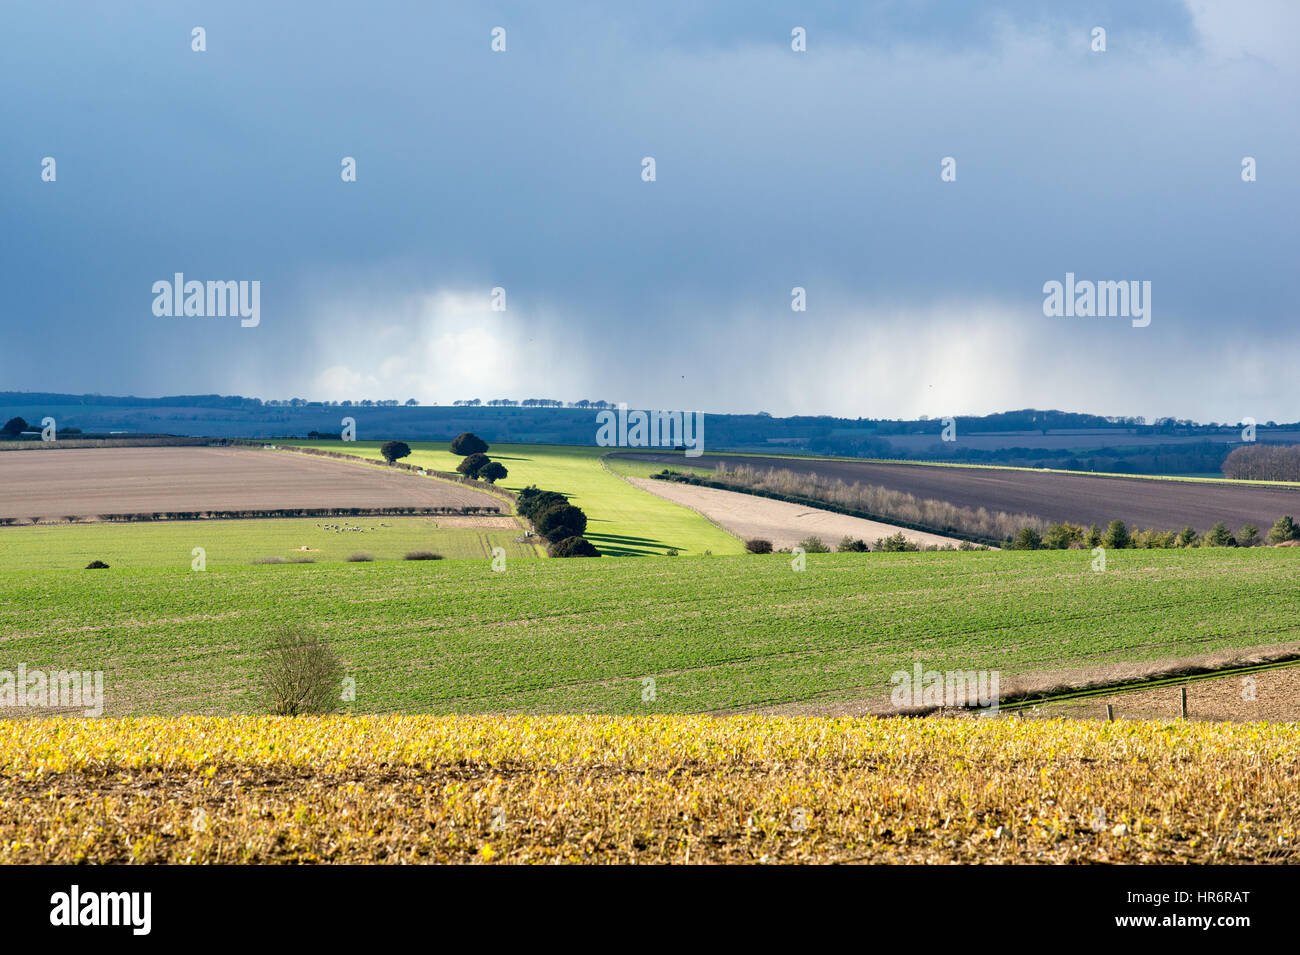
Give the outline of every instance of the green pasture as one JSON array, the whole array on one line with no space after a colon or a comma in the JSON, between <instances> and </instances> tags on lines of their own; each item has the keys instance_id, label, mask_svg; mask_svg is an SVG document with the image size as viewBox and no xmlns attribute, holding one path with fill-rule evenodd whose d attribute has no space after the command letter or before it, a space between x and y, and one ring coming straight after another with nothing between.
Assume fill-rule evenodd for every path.
<instances>
[{"instance_id":1,"label":"green pasture","mask_svg":"<svg viewBox=\"0 0 1300 955\"><path fill-rule=\"evenodd\" d=\"M115 566L108 570L8 570L0 574L0 668L103 670L109 716L149 713L237 713L259 711L259 652L278 625L305 625L330 641L356 684L355 712L731 712L799 701L825 702L887 699L890 675L921 663L926 669L999 670L1003 678L1126 662L1163 661L1300 641L1300 549L1122 550L1109 553L1105 572L1094 572L1088 551L808 554L806 570L794 571L789 555L638 559L509 560L503 573L485 561L338 563L268 566L210 561L206 572L189 570L188 541L177 538L178 560L166 567Z\"/></svg>"},{"instance_id":2,"label":"green pasture","mask_svg":"<svg viewBox=\"0 0 1300 955\"><path fill-rule=\"evenodd\" d=\"M487 455L505 465L510 475L499 485L515 491L533 483L543 489L562 492L587 513L589 521L586 537L606 556L662 554L673 548L684 554L742 554L744 544L697 513L632 486L602 466L603 447L493 444ZM402 461L441 471L453 471L463 458L448 451L446 443L408 442L413 453ZM381 460L379 449L383 442L315 441L280 445L322 448Z\"/></svg>"}]
</instances>

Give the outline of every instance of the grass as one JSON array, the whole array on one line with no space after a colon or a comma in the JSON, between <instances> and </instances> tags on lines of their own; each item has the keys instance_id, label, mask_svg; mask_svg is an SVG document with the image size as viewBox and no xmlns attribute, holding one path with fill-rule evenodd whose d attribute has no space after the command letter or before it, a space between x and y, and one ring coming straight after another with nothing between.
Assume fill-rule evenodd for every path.
<instances>
[{"instance_id":1,"label":"grass","mask_svg":"<svg viewBox=\"0 0 1300 955\"><path fill-rule=\"evenodd\" d=\"M514 491L531 484L568 494L571 501L587 513L589 521L586 537L606 556L665 554L671 548L683 554L742 554L742 543L697 513L632 486L601 466L601 458L608 450L597 447L493 444L487 454L507 467L510 476L499 484ZM462 457L452 454L444 443L410 442L412 454L402 462L444 471L454 471ZM383 442L356 442L321 441L292 443L281 447L302 446L324 448L381 460L379 449Z\"/></svg>"},{"instance_id":2,"label":"grass","mask_svg":"<svg viewBox=\"0 0 1300 955\"><path fill-rule=\"evenodd\" d=\"M994 720L855 720L669 717L336 718L0 721L0 863L610 862L910 862L1151 863L1296 862L1300 806L1297 725L1089 722Z\"/></svg>"},{"instance_id":3,"label":"grass","mask_svg":"<svg viewBox=\"0 0 1300 955\"><path fill-rule=\"evenodd\" d=\"M808 555L806 571L794 572L786 555L669 559L515 560L497 574L486 560L214 567L200 574L183 567L70 571L13 571L0 576L0 668L104 670L106 715L259 713L257 654L276 625L305 623L330 640L357 686L353 712L687 713L753 709L778 704L888 698L890 674L921 662L929 669L1000 670L1004 683L1015 676L1118 663L1158 661L1279 644L1300 639L1300 549L1113 551L1104 573L1093 573L1089 551ZM642 699L652 679L655 699Z\"/></svg>"},{"instance_id":4,"label":"grass","mask_svg":"<svg viewBox=\"0 0 1300 955\"><path fill-rule=\"evenodd\" d=\"M494 546L506 549L508 558L532 557L537 553L531 545L514 543L523 530L487 530L436 526L447 518L402 517L339 517L331 518L220 520L0 527L0 572L24 569L82 569L93 559L103 559L111 568L171 567L189 571L196 546L205 549L208 569L243 565L272 556L290 560L309 558L319 563L340 562L361 549L381 560L401 560L407 551L434 550L448 558L488 559ZM324 527L362 527L361 531L336 532Z\"/></svg>"},{"instance_id":5,"label":"grass","mask_svg":"<svg viewBox=\"0 0 1300 955\"><path fill-rule=\"evenodd\" d=\"M623 477L650 478L664 471L667 466L662 463L645 461L609 456L604 459L605 466L616 474ZM683 458L670 469L676 472L710 478L716 476L716 468L692 467L684 463L687 459Z\"/></svg>"}]
</instances>

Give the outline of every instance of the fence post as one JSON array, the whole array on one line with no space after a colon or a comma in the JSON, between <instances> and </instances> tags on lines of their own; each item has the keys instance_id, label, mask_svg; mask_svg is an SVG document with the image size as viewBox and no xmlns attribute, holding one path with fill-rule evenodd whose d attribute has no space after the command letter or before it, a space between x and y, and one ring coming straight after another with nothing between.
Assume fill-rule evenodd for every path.
<instances>
[{"instance_id":1,"label":"fence post","mask_svg":"<svg viewBox=\"0 0 1300 955\"><path fill-rule=\"evenodd\" d=\"M1112 704L1105 704L1106 713L1106 717L1107 721L1113 721L1114 718L1113 713L1113 708Z\"/></svg>"},{"instance_id":2,"label":"fence post","mask_svg":"<svg viewBox=\"0 0 1300 955\"><path fill-rule=\"evenodd\" d=\"M1180 688L1180 718L1187 719L1187 691L1185 685Z\"/></svg>"}]
</instances>

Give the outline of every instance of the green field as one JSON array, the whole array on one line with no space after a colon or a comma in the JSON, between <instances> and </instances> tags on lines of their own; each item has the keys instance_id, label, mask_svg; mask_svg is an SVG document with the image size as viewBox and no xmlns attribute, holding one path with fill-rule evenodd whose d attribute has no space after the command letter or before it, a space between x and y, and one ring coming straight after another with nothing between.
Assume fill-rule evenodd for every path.
<instances>
[{"instance_id":1,"label":"green field","mask_svg":"<svg viewBox=\"0 0 1300 955\"><path fill-rule=\"evenodd\" d=\"M632 486L601 466L605 448L589 447L494 444L487 453L506 467L510 475L499 485L515 491L529 485L564 493L587 513L589 521L586 537L606 556L662 554L673 548L684 554L743 554L743 543L698 514ZM449 452L445 443L410 442L412 454L402 462L444 471L454 471L462 458ZM383 442L359 442L317 441L282 445L322 448L381 460L379 449Z\"/></svg>"},{"instance_id":2,"label":"green field","mask_svg":"<svg viewBox=\"0 0 1300 955\"><path fill-rule=\"evenodd\" d=\"M1115 662L1169 660L1219 650L1241 651L1300 639L1300 550L1255 548L1180 551L1124 550L1110 553L1106 572L1093 573L1088 551L808 555L806 571L794 572L786 555L698 558L513 561L499 574L485 561L462 561L212 567L202 574L183 567L71 571L11 571L0 574L0 669L97 669L105 672L107 715L257 712L258 651L276 624L302 622L330 639L356 683L356 712L720 712L802 700L830 701L887 697L889 674L919 662L932 669L998 669L1006 677ZM641 700L645 679L656 680L656 700Z\"/></svg>"},{"instance_id":3,"label":"green field","mask_svg":"<svg viewBox=\"0 0 1300 955\"><path fill-rule=\"evenodd\" d=\"M449 559L489 558L493 547L504 547L508 557L531 558L538 553L532 545L516 543L524 531L438 527L446 518L404 517L340 517L327 518L173 521L108 524L44 525L0 528L0 572L23 569L80 569L97 558L111 567L168 567L189 569L194 559L193 548L203 548L207 567L243 565L269 557L338 563L357 553L366 553L378 560L399 560L409 551L430 550ZM357 527L361 530L335 532L332 527Z\"/></svg>"}]
</instances>

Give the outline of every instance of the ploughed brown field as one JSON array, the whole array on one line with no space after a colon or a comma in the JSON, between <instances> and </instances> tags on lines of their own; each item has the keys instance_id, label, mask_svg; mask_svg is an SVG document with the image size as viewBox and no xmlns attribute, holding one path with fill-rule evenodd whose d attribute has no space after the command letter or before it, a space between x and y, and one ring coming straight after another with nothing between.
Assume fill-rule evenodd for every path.
<instances>
[{"instance_id":1,"label":"ploughed brown field","mask_svg":"<svg viewBox=\"0 0 1300 955\"><path fill-rule=\"evenodd\" d=\"M898 464L713 454L687 459L680 453L620 452L618 456L676 466L714 468L720 462L817 474L851 483L870 484L967 507L1034 515L1048 521L1103 525L1116 518L1134 527L1177 530L1188 524L1203 533L1221 520L1235 533L1243 524L1255 524L1264 536L1279 517L1287 513L1300 520L1300 488L1241 485L1186 481L1078 475L1046 471Z\"/></svg>"},{"instance_id":2,"label":"ploughed brown field","mask_svg":"<svg viewBox=\"0 0 1300 955\"><path fill-rule=\"evenodd\" d=\"M481 507L509 512L502 500L472 489L399 471L333 459L248 448L212 447L150 447L122 449L56 449L0 453L0 518L54 519L146 512L223 510L270 511L285 508Z\"/></svg>"}]
</instances>

